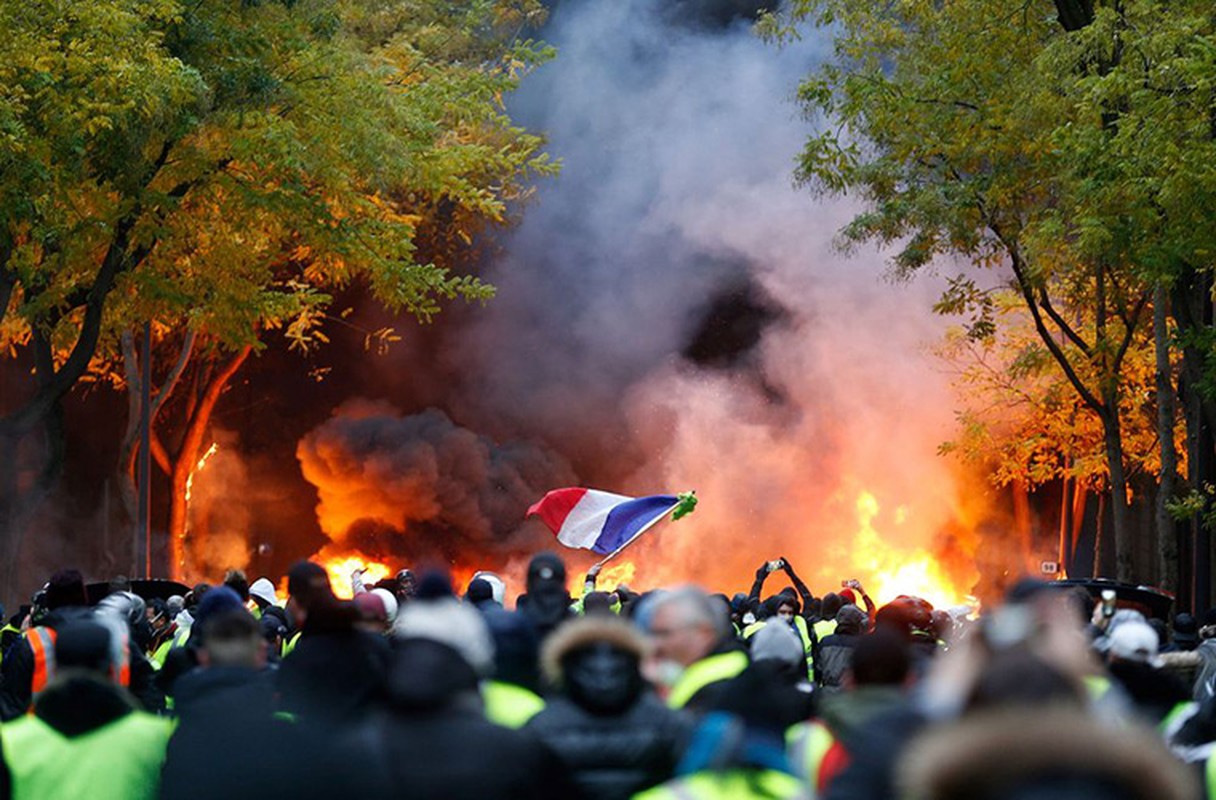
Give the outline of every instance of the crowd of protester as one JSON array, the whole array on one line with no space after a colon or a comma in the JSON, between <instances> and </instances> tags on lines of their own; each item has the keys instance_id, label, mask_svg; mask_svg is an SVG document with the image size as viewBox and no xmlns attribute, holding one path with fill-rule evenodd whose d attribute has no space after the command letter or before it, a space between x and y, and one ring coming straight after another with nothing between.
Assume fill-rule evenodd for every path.
<instances>
[{"instance_id":1,"label":"crowd of protester","mask_svg":"<svg viewBox=\"0 0 1216 800\"><path fill-rule=\"evenodd\" d=\"M350 601L337 599L324 568L305 561L290 569L283 598L270 580L232 571L217 585L200 583L183 596L143 599L121 577L92 605L80 572L61 569L0 633L1 797L97 800L155 798L549 798L670 800L732 798L1091 800L1185 800L1216 796L1216 616L1177 615L1169 627L1134 610L1096 601L1084 590L1025 579L994 609L936 609L911 593L877 607L855 579L817 598L784 558L762 563L749 592L728 596L685 585L638 594L624 585L601 591L593 569L577 599L569 596L564 561L546 552L530 561L525 593L509 602L499 576L482 572L458 592L443 574L402 572L370 587L356 571Z\"/></svg>"}]
</instances>

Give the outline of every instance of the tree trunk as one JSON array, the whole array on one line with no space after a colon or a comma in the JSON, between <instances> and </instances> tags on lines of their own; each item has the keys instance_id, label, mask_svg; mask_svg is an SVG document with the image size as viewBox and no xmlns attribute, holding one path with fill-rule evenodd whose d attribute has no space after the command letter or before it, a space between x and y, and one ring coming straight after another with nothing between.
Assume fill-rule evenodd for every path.
<instances>
[{"instance_id":1,"label":"tree trunk","mask_svg":"<svg viewBox=\"0 0 1216 800\"><path fill-rule=\"evenodd\" d=\"M1020 558L1022 562L1021 569L1028 574L1037 574L1038 566L1034 559L1032 519L1029 496L1029 487L1025 481L1015 480L1010 485L1014 511L1014 525L1018 538Z\"/></svg>"},{"instance_id":2,"label":"tree trunk","mask_svg":"<svg viewBox=\"0 0 1216 800\"><path fill-rule=\"evenodd\" d=\"M115 472L121 500L128 523L135 526L137 515L138 491L136 476L137 458L139 452L139 431L142 413L141 402L142 381L139 357L135 347L133 332L125 331L120 338L128 398L128 417ZM194 331L187 331L173 366L153 395L149 423L154 429L161 409L173 393L193 354L196 335ZM173 469L162 448L153 447L153 456L163 471L172 478ZM144 359L152 355L144 353Z\"/></svg>"},{"instance_id":3,"label":"tree trunk","mask_svg":"<svg viewBox=\"0 0 1216 800\"><path fill-rule=\"evenodd\" d=\"M1133 544L1127 490L1127 481L1123 458L1123 450L1120 424L1116 410L1103 415L1104 441L1110 474L1111 512L1115 548L1116 576L1117 580L1132 582L1134 573L1133 562ZM1117 404L1111 403L1111 409L1118 409Z\"/></svg>"},{"instance_id":4,"label":"tree trunk","mask_svg":"<svg viewBox=\"0 0 1216 800\"><path fill-rule=\"evenodd\" d=\"M1159 442L1161 464L1155 501L1155 522L1157 538L1158 580L1161 589L1174 594L1177 590L1178 562L1176 523L1167 508L1167 503L1174 497L1177 467L1177 456L1174 439L1176 411L1170 354L1170 333L1167 318L1167 295L1164 285L1159 283L1155 288L1153 302L1154 312L1155 374L1157 405L1157 431Z\"/></svg>"},{"instance_id":5,"label":"tree trunk","mask_svg":"<svg viewBox=\"0 0 1216 800\"><path fill-rule=\"evenodd\" d=\"M191 411L181 445L172 459L169 524L168 534L169 538L170 578L181 581L186 577L187 561L188 504L186 494L189 479L199 460L206 431L216 405L230 381L250 354L252 347L246 346L235 354L218 370L212 372L197 402L191 405Z\"/></svg>"},{"instance_id":6,"label":"tree trunk","mask_svg":"<svg viewBox=\"0 0 1216 800\"><path fill-rule=\"evenodd\" d=\"M1091 577L1101 577L1103 570L1103 548L1106 535L1106 516L1105 511L1107 500L1107 493L1098 492L1097 497L1097 505L1093 559Z\"/></svg>"},{"instance_id":7,"label":"tree trunk","mask_svg":"<svg viewBox=\"0 0 1216 800\"><path fill-rule=\"evenodd\" d=\"M1187 483L1191 489L1207 493L1206 487L1216 481L1216 461L1213 457L1212 432L1216 424L1216 405L1203 389L1206 374L1209 370L1208 351L1200 344L1208 340L1213 325L1212 280L1210 273L1184 264L1172 288L1170 310L1182 342L1182 374L1180 380L1186 412L1184 416L1188 440ZM1212 538L1207 518L1211 508L1210 498L1203 510L1191 523L1191 607L1195 614L1203 614L1209 607L1211 582L1209 549Z\"/></svg>"}]
</instances>

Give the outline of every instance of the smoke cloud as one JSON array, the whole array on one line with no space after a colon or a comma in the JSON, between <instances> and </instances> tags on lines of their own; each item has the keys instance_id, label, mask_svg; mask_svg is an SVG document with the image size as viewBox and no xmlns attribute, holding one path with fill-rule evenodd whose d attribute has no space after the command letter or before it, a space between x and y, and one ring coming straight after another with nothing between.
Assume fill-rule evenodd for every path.
<instances>
[{"instance_id":1,"label":"smoke cloud","mask_svg":"<svg viewBox=\"0 0 1216 800\"><path fill-rule=\"evenodd\" d=\"M797 83L831 47L816 31L786 49L764 44L720 3L690 26L661 0L568 0L555 7L545 38L559 47L559 57L528 80L512 104L515 118L547 135L564 173L545 184L485 276L499 287L497 299L465 320L441 357L454 376L444 407L473 430L460 429L438 411L403 417L385 408L347 407L303 440L298 453L307 478L319 487L322 527L337 540L379 519L410 544L453 553L475 545L484 567L500 567L526 547L552 545L552 536L521 514L549 488L580 483L632 495L696 489L703 500L695 515L646 538L630 553L641 585L690 579L725 590L743 589L761 561L788 555L818 593L851 576L875 582L920 580L966 590L974 579L972 532L986 511L983 491L935 452L952 428L952 396L928 349L943 330L929 310L938 289L929 281L896 285L883 281L884 256L869 250L845 257L831 246L836 232L857 210L849 201L826 201L792 185L794 162L809 129L792 102ZM487 439L537 442L541 445L495 445Z\"/></svg>"},{"instance_id":2,"label":"smoke cloud","mask_svg":"<svg viewBox=\"0 0 1216 800\"><path fill-rule=\"evenodd\" d=\"M522 510L551 487L576 481L566 460L535 445L517 442L498 444L456 425L437 409L406 416L386 403L357 400L343 405L334 417L306 436L299 445L298 455L305 477L319 488L318 516L337 553L356 551L380 559L412 564L425 562L449 564L472 554L493 552L503 557L549 545L534 528L522 524Z\"/></svg>"}]
</instances>

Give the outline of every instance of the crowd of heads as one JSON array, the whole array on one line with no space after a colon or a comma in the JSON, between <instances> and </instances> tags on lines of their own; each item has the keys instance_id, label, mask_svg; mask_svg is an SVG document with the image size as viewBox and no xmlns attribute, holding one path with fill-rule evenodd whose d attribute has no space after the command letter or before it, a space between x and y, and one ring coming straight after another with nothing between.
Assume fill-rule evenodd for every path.
<instances>
[{"instance_id":1,"label":"crowd of heads","mask_svg":"<svg viewBox=\"0 0 1216 800\"><path fill-rule=\"evenodd\" d=\"M530 561L523 593L511 600L507 583L492 571L477 572L465 587L453 587L444 573L403 571L371 586L352 574L352 600L338 599L325 568L303 561L288 570L283 597L267 575L253 581L238 570L167 597L118 577L92 598L79 571L59 570L4 630L0 710L7 720L29 717L83 731L113 722L105 713L95 720L78 687L68 692L75 710L64 718L64 686L105 684L141 714L178 718L152 788L166 797L258 796L290 786L293 796L323 796L337 788L359 786L374 796L408 780L418 796L485 797L780 796L948 798L1200 798L1216 740L1216 614L1155 619L1141 606L1053 584L1024 580L997 607L937 609L910 591L877 607L855 579L817 597L784 559L764 562L749 591L713 594L691 584L637 592L627 586L597 587L595 569L572 596L563 559L547 552ZM241 752L222 729L234 725L280 739L273 756ZM54 676L47 673L42 631L52 631ZM790 583L765 596L765 583L783 575ZM232 767L218 772L197 768L199 759ZM429 758L405 747L415 740Z\"/></svg>"}]
</instances>

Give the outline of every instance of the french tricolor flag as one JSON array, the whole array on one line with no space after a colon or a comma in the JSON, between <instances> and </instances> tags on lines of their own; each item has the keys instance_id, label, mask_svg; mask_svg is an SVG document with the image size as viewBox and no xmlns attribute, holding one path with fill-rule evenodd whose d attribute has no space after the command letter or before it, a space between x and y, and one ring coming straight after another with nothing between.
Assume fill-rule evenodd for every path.
<instances>
[{"instance_id":1,"label":"french tricolor flag","mask_svg":"<svg viewBox=\"0 0 1216 800\"><path fill-rule=\"evenodd\" d=\"M634 498L586 488L563 488L548 492L539 502L529 508L528 515L536 515L556 534L559 542L569 547L587 549L605 555L613 553L681 504L681 498L674 495L656 495Z\"/></svg>"}]
</instances>

